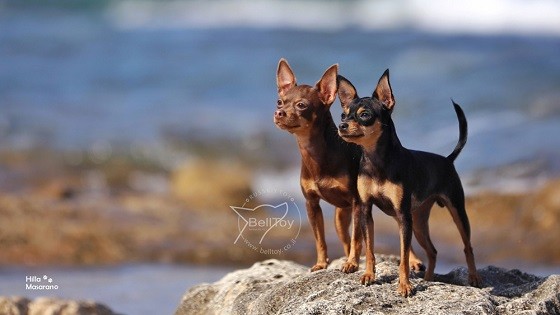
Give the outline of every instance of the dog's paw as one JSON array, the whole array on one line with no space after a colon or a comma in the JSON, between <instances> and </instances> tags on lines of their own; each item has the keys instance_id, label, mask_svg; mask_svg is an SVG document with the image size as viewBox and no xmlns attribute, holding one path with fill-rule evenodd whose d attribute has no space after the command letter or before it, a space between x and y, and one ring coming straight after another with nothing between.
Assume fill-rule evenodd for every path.
<instances>
[{"instance_id":1,"label":"dog's paw","mask_svg":"<svg viewBox=\"0 0 560 315\"><path fill-rule=\"evenodd\" d=\"M354 262L347 262L343 264L341 268L341 271L345 273L353 273L357 271L358 269L358 264Z\"/></svg>"},{"instance_id":2,"label":"dog's paw","mask_svg":"<svg viewBox=\"0 0 560 315\"><path fill-rule=\"evenodd\" d=\"M412 287L410 283L411 282L400 282L399 280L398 292L401 296L406 297L408 297L412 295Z\"/></svg>"},{"instance_id":3,"label":"dog's paw","mask_svg":"<svg viewBox=\"0 0 560 315\"><path fill-rule=\"evenodd\" d=\"M360 282L364 285L369 285L373 283L375 279L375 273L373 273L365 272L362 276Z\"/></svg>"},{"instance_id":4,"label":"dog's paw","mask_svg":"<svg viewBox=\"0 0 560 315\"><path fill-rule=\"evenodd\" d=\"M425 275L424 276L424 280L427 281L432 281L434 280L434 276L433 272L426 271Z\"/></svg>"},{"instance_id":5,"label":"dog's paw","mask_svg":"<svg viewBox=\"0 0 560 315\"><path fill-rule=\"evenodd\" d=\"M326 263L318 263L313 266L310 271L313 272L324 269L326 269L328 265L328 263L324 262Z\"/></svg>"},{"instance_id":6,"label":"dog's paw","mask_svg":"<svg viewBox=\"0 0 560 315\"><path fill-rule=\"evenodd\" d=\"M425 271L426 269L425 265L423 264L421 260L417 259L410 259L409 262L410 270L417 272L420 271Z\"/></svg>"},{"instance_id":7,"label":"dog's paw","mask_svg":"<svg viewBox=\"0 0 560 315\"><path fill-rule=\"evenodd\" d=\"M468 278L469 284L471 286L480 288L482 285L482 280L479 274L477 273L473 273L475 274L469 274Z\"/></svg>"}]
</instances>

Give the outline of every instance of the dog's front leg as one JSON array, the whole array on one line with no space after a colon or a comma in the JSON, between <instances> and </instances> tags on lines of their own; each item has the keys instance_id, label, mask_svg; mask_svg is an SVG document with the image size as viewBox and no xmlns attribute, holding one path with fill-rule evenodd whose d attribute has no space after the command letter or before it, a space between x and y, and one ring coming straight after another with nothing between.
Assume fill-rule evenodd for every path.
<instances>
[{"instance_id":1,"label":"dog's front leg","mask_svg":"<svg viewBox=\"0 0 560 315\"><path fill-rule=\"evenodd\" d=\"M395 209L399 220L400 240L400 253L401 259L399 267L399 280L398 291L402 296L407 297L412 294L412 287L409 278L410 269L409 260L413 227L410 198L405 197L402 201L399 209Z\"/></svg>"},{"instance_id":2,"label":"dog's front leg","mask_svg":"<svg viewBox=\"0 0 560 315\"><path fill-rule=\"evenodd\" d=\"M410 248L410 256L409 261L410 269L417 271L420 271L425 269L425 267L422 261L416 254L412 246ZM399 224L399 220L397 216L393 217Z\"/></svg>"},{"instance_id":3,"label":"dog's front leg","mask_svg":"<svg viewBox=\"0 0 560 315\"><path fill-rule=\"evenodd\" d=\"M365 271L361 278L361 283L367 285L371 284L375 279L375 267L374 244L374 224L372 214L372 202L367 202L361 203L360 210L360 214L359 223L361 228L362 234L365 240L366 248L366 262Z\"/></svg>"},{"instance_id":4,"label":"dog's front leg","mask_svg":"<svg viewBox=\"0 0 560 315\"><path fill-rule=\"evenodd\" d=\"M352 208L345 208L335 207L335 225L336 231L339 237L339 238L343 245L345 256L350 257L351 245L352 240L349 233L349 229L352 219Z\"/></svg>"},{"instance_id":5,"label":"dog's front leg","mask_svg":"<svg viewBox=\"0 0 560 315\"><path fill-rule=\"evenodd\" d=\"M352 273L358 270L362 246L362 228L360 223L361 211L359 202L355 201L352 207L352 212L353 224L352 237L350 249L347 260L347 262L343 264L341 270L346 273Z\"/></svg>"},{"instance_id":6,"label":"dog's front leg","mask_svg":"<svg viewBox=\"0 0 560 315\"><path fill-rule=\"evenodd\" d=\"M311 269L312 272L317 270L326 269L329 262L327 254L327 246L325 241L324 226L324 221L323 217L322 210L319 204L319 197L309 196L307 197L306 206L308 219L313 230L315 240L317 256L317 262Z\"/></svg>"}]
</instances>

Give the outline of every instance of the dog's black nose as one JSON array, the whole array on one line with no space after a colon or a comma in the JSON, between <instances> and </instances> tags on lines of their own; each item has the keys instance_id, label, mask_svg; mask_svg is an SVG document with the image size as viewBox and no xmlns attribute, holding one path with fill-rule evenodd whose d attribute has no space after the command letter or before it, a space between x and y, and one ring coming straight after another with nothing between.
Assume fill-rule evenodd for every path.
<instances>
[{"instance_id":1,"label":"dog's black nose","mask_svg":"<svg viewBox=\"0 0 560 315\"><path fill-rule=\"evenodd\" d=\"M277 118L284 117L286 116L286 112L283 110L276 110L274 114L275 117Z\"/></svg>"},{"instance_id":2,"label":"dog's black nose","mask_svg":"<svg viewBox=\"0 0 560 315\"><path fill-rule=\"evenodd\" d=\"M344 131L346 131L348 128L348 123L342 122L344 123L340 123L339 128L339 130Z\"/></svg>"}]
</instances>

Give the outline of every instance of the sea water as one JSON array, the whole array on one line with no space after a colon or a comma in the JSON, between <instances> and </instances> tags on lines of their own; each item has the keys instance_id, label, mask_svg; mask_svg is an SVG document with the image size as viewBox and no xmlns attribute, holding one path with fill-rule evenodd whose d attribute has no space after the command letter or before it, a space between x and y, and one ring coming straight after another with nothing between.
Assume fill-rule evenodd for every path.
<instances>
[{"instance_id":1,"label":"sea water","mask_svg":"<svg viewBox=\"0 0 560 315\"><path fill-rule=\"evenodd\" d=\"M0 267L0 296L23 296L31 299L39 297L52 297L56 298L94 301L104 304L118 314L172 314L178 306L182 297L189 288L201 283L211 283L218 280L228 272L232 271L234 267L185 266L161 264L143 264L139 265L124 265L109 267L75 267L71 268L35 267L31 268L15 267Z\"/></svg>"},{"instance_id":2,"label":"sea water","mask_svg":"<svg viewBox=\"0 0 560 315\"><path fill-rule=\"evenodd\" d=\"M281 57L287 58L294 70L299 83L314 84L330 64L339 63L341 73L354 83L360 96L370 95L383 70L390 68L392 86L397 103L393 115L399 136L406 147L448 155L458 140L458 124L451 102L451 98L463 107L469 123L468 144L456 163L462 174L527 161L539 161L540 173L557 174L560 170L560 17L560 4L554 0L525 1L503 0L490 4L478 1L450 6L444 1L430 2L430 10L419 1L280 1L192 1L160 3L156 1L106 1L90 8L63 1L29 5L9 1L0 11L0 148L26 148L40 146L59 148L89 148L95 150L140 144L148 150L162 143L170 133L198 139L208 135L246 138L262 132L288 138L287 133L275 129L271 119L276 103L276 66ZM339 120L340 108L337 100L332 107L335 122ZM478 2L486 10L475 10Z\"/></svg>"}]
</instances>

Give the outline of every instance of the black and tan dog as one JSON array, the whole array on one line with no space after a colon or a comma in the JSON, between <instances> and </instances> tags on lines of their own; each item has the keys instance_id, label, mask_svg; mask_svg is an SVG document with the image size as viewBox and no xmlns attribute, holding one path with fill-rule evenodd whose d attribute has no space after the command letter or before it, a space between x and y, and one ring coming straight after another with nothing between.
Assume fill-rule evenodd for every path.
<instances>
[{"instance_id":1,"label":"black and tan dog","mask_svg":"<svg viewBox=\"0 0 560 315\"><path fill-rule=\"evenodd\" d=\"M337 90L337 78L338 66L334 65L327 69L323 76L314 86L297 84L295 76L286 60L281 58L278 65L277 74L278 99L277 108L274 114L274 122L278 127L295 135L302 159L300 182L302 191L305 198L308 218L314 234L317 254L317 262L310 270L314 271L326 268L328 264L327 247L325 240L323 214L319 203L321 199L335 206L335 227L348 258L341 270L348 273L357 271L361 249L361 228L355 223L352 235L352 242L348 233L353 213L359 216L359 201L356 183L361 152L359 146L346 142L339 137L336 126L330 112L330 106L335 101ZM412 251L410 262L413 269L423 269L422 263Z\"/></svg>"},{"instance_id":2,"label":"black and tan dog","mask_svg":"<svg viewBox=\"0 0 560 315\"><path fill-rule=\"evenodd\" d=\"M339 126L339 134L346 141L360 145L363 151L360 166L357 185L361 203L361 224L366 243L366 269L361 279L362 283L369 284L375 279L375 259L373 251L373 220L371 212L373 203L387 214L396 217L399 224L401 243L400 249L401 259L399 267L399 293L404 296L410 296L412 289L409 279L409 251L413 232L420 245L425 249L429 261L425 276L425 280L432 280L436 261L436 251L430 239L428 221L432 205L436 202L441 206L446 206L451 214L463 240L469 275L469 283L474 286L481 286L481 280L477 272L473 252L470 241L470 225L465 209L464 193L460 179L453 164L467 141L467 121L461 108L453 102L454 107L459 120L460 139L452 153L446 157L431 153L406 149L400 144L391 116L395 101L389 81L389 73L387 69L380 79L371 97L359 98L353 85L342 76L338 76L339 84L338 94L343 107L342 122Z\"/></svg>"}]
</instances>

